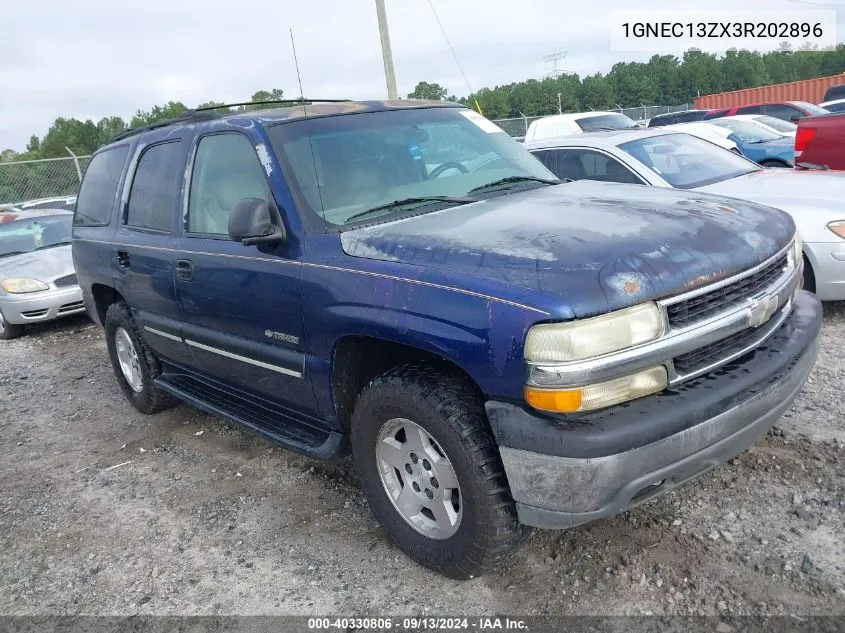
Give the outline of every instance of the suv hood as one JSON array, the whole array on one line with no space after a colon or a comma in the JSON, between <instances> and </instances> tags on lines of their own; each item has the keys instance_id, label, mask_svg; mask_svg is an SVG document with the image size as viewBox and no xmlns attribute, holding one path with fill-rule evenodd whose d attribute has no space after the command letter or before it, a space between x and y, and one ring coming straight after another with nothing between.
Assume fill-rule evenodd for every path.
<instances>
[{"instance_id":1,"label":"suv hood","mask_svg":"<svg viewBox=\"0 0 845 633\"><path fill-rule=\"evenodd\" d=\"M686 291L734 274L760 263L788 244L795 230L791 218L782 212L743 201L693 192L599 182L579 181L507 195L392 222L353 230L341 234L342 247L348 255L433 268L451 274L470 275L550 295L551 302L544 301L559 315L572 311L576 317L585 317ZM518 295L523 302L532 299L523 292ZM564 299L565 307L553 298Z\"/></svg>"},{"instance_id":2,"label":"suv hood","mask_svg":"<svg viewBox=\"0 0 845 633\"><path fill-rule=\"evenodd\" d=\"M54 279L74 273L70 243L59 246L51 247L22 254L0 258L0 279L23 277L36 279L46 283L51 283Z\"/></svg>"}]
</instances>

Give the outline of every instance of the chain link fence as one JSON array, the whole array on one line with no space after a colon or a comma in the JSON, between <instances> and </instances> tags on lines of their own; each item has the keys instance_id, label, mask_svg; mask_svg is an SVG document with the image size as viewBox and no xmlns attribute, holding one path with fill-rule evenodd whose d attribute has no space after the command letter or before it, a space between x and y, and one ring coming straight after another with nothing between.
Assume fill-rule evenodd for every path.
<instances>
[{"instance_id":1,"label":"chain link fence","mask_svg":"<svg viewBox=\"0 0 845 633\"><path fill-rule=\"evenodd\" d=\"M90 156L75 157L22 161L0 162L0 204L11 204L34 199L76 195L81 178L90 160Z\"/></svg>"},{"instance_id":2,"label":"chain link fence","mask_svg":"<svg viewBox=\"0 0 845 633\"><path fill-rule=\"evenodd\" d=\"M608 109L607 111L622 113L635 121L644 123L649 119L659 114L663 114L687 110L692 108L692 104L686 103L684 104L669 106L663 106L655 105L626 108L618 108ZM492 122L496 124L509 135L516 138L520 138L526 135L529 125L534 121L546 116L550 116L557 113L553 113L549 115L513 118L495 119Z\"/></svg>"}]
</instances>

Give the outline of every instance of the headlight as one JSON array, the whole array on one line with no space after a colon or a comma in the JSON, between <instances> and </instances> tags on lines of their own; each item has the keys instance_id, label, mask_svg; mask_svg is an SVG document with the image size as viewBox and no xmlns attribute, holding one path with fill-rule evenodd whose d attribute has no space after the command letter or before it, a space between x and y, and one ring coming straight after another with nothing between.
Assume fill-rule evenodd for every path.
<instances>
[{"instance_id":1,"label":"headlight","mask_svg":"<svg viewBox=\"0 0 845 633\"><path fill-rule=\"evenodd\" d=\"M550 363L582 360L621 350L657 339L664 333L664 321L660 310L655 303L646 303L601 316L567 323L547 324L536 325L529 330L526 341L524 354L526 360L537 363Z\"/></svg>"},{"instance_id":2,"label":"headlight","mask_svg":"<svg viewBox=\"0 0 845 633\"><path fill-rule=\"evenodd\" d=\"M16 294L21 293L28 293L41 291L50 289L48 285L38 280L27 278L10 278L0 282L0 287L7 292Z\"/></svg>"},{"instance_id":3,"label":"headlight","mask_svg":"<svg viewBox=\"0 0 845 633\"><path fill-rule=\"evenodd\" d=\"M845 220L838 221L834 221L827 224L827 228L834 233L839 237L845 239Z\"/></svg>"},{"instance_id":4,"label":"headlight","mask_svg":"<svg viewBox=\"0 0 845 633\"><path fill-rule=\"evenodd\" d=\"M525 387L524 396L527 403L535 409L560 413L570 413L600 409L662 391L668 386L668 375L664 366L656 366L630 375L591 385L572 389L540 389L532 387Z\"/></svg>"}]
</instances>

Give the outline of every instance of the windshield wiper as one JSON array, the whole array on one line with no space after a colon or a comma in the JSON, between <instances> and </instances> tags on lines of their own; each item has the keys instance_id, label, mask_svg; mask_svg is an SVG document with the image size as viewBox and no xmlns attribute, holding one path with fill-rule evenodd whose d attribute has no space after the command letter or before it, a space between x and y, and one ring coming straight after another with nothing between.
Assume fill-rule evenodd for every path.
<instances>
[{"instance_id":1,"label":"windshield wiper","mask_svg":"<svg viewBox=\"0 0 845 633\"><path fill-rule=\"evenodd\" d=\"M566 180L553 180L536 177L526 176L509 176L471 189L468 193L470 194L482 192L502 185L511 184L517 184L525 182L537 182L549 185L558 185Z\"/></svg>"},{"instance_id":2,"label":"windshield wiper","mask_svg":"<svg viewBox=\"0 0 845 633\"><path fill-rule=\"evenodd\" d=\"M34 251L10 251L12 252L7 252L0 254L0 257L6 257L30 253Z\"/></svg>"},{"instance_id":3,"label":"windshield wiper","mask_svg":"<svg viewBox=\"0 0 845 633\"><path fill-rule=\"evenodd\" d=\"M478 198L465 196L461 197L443 196L422 196L418 197L411 197L395 201L374 207L353 215L345 220L346 223L359 219L364 218L372 214L384 211L400 209L404 207L416 204L423 205L429 203L442 202L457 205L467 204L479 201Z\"/></svg>"}]
</instances>

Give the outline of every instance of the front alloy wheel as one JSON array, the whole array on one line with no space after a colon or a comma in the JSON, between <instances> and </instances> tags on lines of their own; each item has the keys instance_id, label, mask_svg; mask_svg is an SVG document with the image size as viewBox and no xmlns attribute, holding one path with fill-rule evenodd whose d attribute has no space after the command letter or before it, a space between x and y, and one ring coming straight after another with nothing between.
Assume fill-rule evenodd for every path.
<instances>
[{"instance_id":1,"label":"front alloy wheel","mask_svg":"<svg viewBox=\"0 0 845 633\"><path fill-rule=\"evenodd\" d=\"M382 484L396 510L415 530L432 539L446 539L453 535L460 526L462 515L460 486L453 466L440 446L428 432L414 422L403 418L395 418L386 422L379 433L376 454Z\"/></svg>"}]
</instances>

